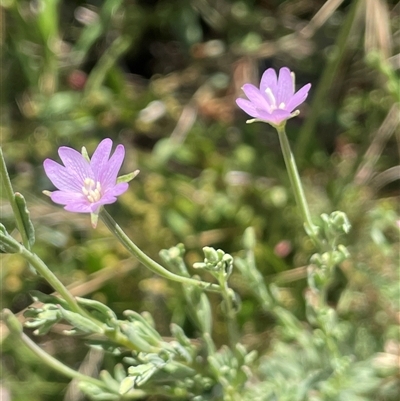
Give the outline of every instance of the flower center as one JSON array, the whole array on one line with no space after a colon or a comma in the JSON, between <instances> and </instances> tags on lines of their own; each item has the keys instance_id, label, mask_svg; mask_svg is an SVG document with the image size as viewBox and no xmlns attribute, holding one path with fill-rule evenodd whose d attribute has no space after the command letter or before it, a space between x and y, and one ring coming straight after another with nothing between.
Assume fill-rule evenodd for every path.
<instances>
[{"instance_id":1,"label":"flower center","mask_svg":"<svg viewBox=\"0 0 400 401\"><path fill-rule=\"evenodd\" d=\"M83 193L87 198L89 202L94 203L100 200L101 196L101 185L99 181L96 182L92 179L88 177L84 179L84 186L82 187L82 191Z\"/></svg>"},{"instance_id":2,"label":"flower center","mask_svg":"<svg viewBox=\"0 0 400 401\"><path fill-rule=\"evenodd\" d=\"M286 106L284 102L281 102L278 107L277 105L276 98L275 96L269 87L265 90L265 92L269 103L270 109L270 113L277 109L281 109L284 110Z\"/></svg>"}]
</instances>

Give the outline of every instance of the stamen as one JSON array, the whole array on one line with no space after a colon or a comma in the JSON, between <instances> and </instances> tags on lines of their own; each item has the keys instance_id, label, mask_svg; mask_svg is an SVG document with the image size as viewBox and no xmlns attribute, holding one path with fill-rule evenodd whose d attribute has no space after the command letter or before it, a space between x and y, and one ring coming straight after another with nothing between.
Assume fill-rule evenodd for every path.
<instances>
[{"instance_id":1,"label":"stamen","mask_svg":"<svg viewBox=\"0 0 400 401\"><path fill-rule=\"evenodd\" d=\"M284 102L283 102L281 103L280 104L278 108L280 109L283 109L284 110L286 106Z\"/></svg>"},{"instance_id":2,"label":"stamen","mask_svg":"<svg viewBox=\"0 0 400 401\"><path fill-rule=\"evenodd\" d=\"M98 181L96 182L92 179L88 177L84 179L84 187L82 187L82 192L87 198L90 203L93 203L99 201L101 197L101 183Z\"/></svg>"}]
</instances>

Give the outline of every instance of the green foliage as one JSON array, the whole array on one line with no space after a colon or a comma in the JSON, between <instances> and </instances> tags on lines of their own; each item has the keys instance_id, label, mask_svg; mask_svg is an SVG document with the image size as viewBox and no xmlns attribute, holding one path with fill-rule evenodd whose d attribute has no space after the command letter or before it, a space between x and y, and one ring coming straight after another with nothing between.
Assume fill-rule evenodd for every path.
<instances>
[{"instance_id":1,"label":"green foliage","mask_svg":"<svg viewBox=\"0 0 400 401\"><path fill-rule=\"evenodd\" d=\"M232 1L108 1L85 4L79 1L7 1L2 1L1 145L16 195L15 202L20 218L9 206L4 182L1 192L0 265L2 304L21 316L31 302L28 292L41 303L24 312L41 345L54 357L75 368L82 363L87 350L74 334L86 332L89 346L106 351L97 383L80 381L81 390L92 399L122 399L122 395L148 399L227 400L395 401L400 391L398 376L399 331L399 230L397 170L398 76L390 56L399 50L389 33L399 24L390 2L345 2L324 21L318 18L308 25L322 3L314 0L277 2ZM55 158L58 146L86 147L90 153L105 135L124 144L127 154L123 172L141 170L127 193L107 209L141 249L157 260L158 254L170 271L189 278L194 274L227 287L223 296L157 278L127 257L125 249L111 238L101 222L94 232L87 216L68 214L44 198L41 191L50 187L41 167L45 157ZM257 81L261 69L290 65L299 84L313 83L309 101L298 118L287 123L288 136L300 158L300 169L314 222L319 225L326 247L318 250L302 230L302 223L291 192L275 132L262 124L248 126L233 102L244 82ZM14 401L63 399L68 383L65 377L48 368L4 331L2 342L2 386ZM19 254L22 244L32 249L73 292L90 319L71 310L62 298L44 294L53 292L39 275L33 275ZM71 336L58 337L65 329ZM354 23L364 17L366 24Z\"/></svg>"}]
</instances>

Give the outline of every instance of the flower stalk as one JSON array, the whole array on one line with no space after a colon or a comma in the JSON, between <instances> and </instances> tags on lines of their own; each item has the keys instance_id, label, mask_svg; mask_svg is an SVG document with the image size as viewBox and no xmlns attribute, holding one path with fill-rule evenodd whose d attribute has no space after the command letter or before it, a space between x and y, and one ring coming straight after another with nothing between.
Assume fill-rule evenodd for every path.
<instances>
[{"instance_id":1,"label":"flower stalk","mask_svg":"<svg viewBox=\"0 0 400 401\"><path fill-rule=\"evenodd\" d=\"M235 295L232 289L229 288L227 280L225 278L221 277L219 281L221 286L221 294L223 298L224 304L225 319L226 321L230 346L233 350L240 338L238 325L236 317L237 312L235 309L233 302Z\"/></svg>"},{"instance_id":2,"label":"flower stalk","mask_svg":"<svg viewBox=\"0 0 400 401\"><path fill-rule=\"evenodd\" d=\"M292 153L285 129L285 124L276 127L286 167L297 204L300 210L303 219L306 232L315 242L319 243L317 227L313 224L301 181L296 164L293 153Z\"/></svg>"},{"instance_id":3,"label":"flower stalk","mask_svg":"<svg viewBox=\"0 0 400 401\"><path fill-rule=\"evenodd\" d=\"M122 229L115 221L107 211L103 208L99 213L100 218L111 232L125 247L137 260L154 273L167 279L189 285L194 285L208 291L211 291L220 293L221 289L219 285L206 282L187 277L180 276L169 271L148 256L128 237Z\"/></svg>"},{"instance_id":4,"label":"flower stalk","mask_svg":"<svg viewBox=\"0 0 400 401\"><path fill-rule=\"evenodd\" d=\"M262 76L259 89L251 84L245 84L242 88L249 100L240 98L236 99L237 105L250 116L255 118L247 121L247 123L260 122L266 122L272 126L277 130L287 170L296 201L302 215L306 232L313 240L317 244L319 244L318 232L317 228L312 222L309 210L293 154L292 154L285 130L286 121L291 118L297 116L300 111L295 109L306 100L312 84L306 84L299 90L295 92L295 75L286 66L279 70L278 76L274 69L270 68L265 71Z\"/></svg>"}]
</instances>

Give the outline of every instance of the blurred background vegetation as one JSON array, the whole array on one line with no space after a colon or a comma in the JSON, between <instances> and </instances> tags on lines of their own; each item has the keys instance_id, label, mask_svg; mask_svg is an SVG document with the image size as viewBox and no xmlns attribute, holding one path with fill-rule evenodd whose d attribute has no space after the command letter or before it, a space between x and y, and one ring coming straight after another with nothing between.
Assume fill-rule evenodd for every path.
<instances>
[{"instance_id":1,"label":"blurred background vegetation","mask_svg":"<svg viewBox=\"0 0 400 401\"><path fill-rule=\"evenodd\" d=\"M128 192L107 208L137 244L157 260L159 250L184 242L189 264L202 259L201 247L207 245L240 255L242 233L249 225L255 228L258 241L255 257L267 283L276 282L284 305L303 320L306 265L314 249L305 234L290 188L275 131L266 124L245 125L247 116L237 108L234 99L242 95L240 87L247 82L258 84L260 75L266 68L287 66L296 73L297 86L312 82L311 93L298 118L288 121L288 134L298 161L313 216L340 209L347 213L354 228L347 242L353 258L341 265L341 279L331 293L331 302L352 333L348 351L360 360L373 360L382 371L382 380L362 399L395 400L399 392L399 275L398 264L399 128L400 6L391 0L286 0L112 0L83 2L76 0L1 0L1 143L15 190L25 195L37 231L35 250L76 295L87 296L106 303L119 314L126 308L153 313L159 332L168 337L171 320L185 326L188 336L197 336L186 316L179 286L152 275L134 262L101 224L93 231L88 216L68 213L42 195L41 191L53 189L41 166L46 157L58 160L57 150L62 144L79 149L84 145L90 154L104 136L124 145L128 154L121 173L141 169ZM79 400L66 380L38 363L32 356L15 348L5 329L2 334L1 399L14 401ZM28 290L52 291L17 255L2 255L1 260L1 304L18 314L32 302ZM239 317L246 346L271 354L270 343L278 336L273 319L261 310L240 276L232 276L232 286L243 298ZM78 369L87 351L80 339L64 337L55 332L36 339L47 351ZM218 297L214 298L215 338L220 345L227 341ZM1 205L1 220L11 231L14 226L11 209L3 197ZM306 363L302 358L282 348L294 370L301 375ZM107 356L97 364L106 367L114 362ZM274 359L264 368L267 379Z\"/></svg>"}]
</instances>

